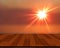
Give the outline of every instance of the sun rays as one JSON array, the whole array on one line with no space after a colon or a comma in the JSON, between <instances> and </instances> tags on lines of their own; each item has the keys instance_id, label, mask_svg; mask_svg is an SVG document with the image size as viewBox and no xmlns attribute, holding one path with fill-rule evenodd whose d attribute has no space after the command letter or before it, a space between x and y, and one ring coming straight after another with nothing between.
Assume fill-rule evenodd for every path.
<instances>
[{"instance_id":1,"label":"sun rays","mask_svg":"<svg viewBox=\"0 0 60 48\"><path fill-rule=\"evenodd\" d=\"M44 7L42 10L38 9L38 10L34 12L37 12L33 14L29 14L33 16L30 17L33 17L31 18L35 20L32 20L32 22L26 26L25 30L27 30L36 22L37 24L37 21L40 26L40 24L39 23L44 21L46 25L48 32L50 32L49 24L46 22L48 21L46 21L49 14L48 13L53 11L54 10L58 8L58 7L51 8L47 7Z\"/></svg>"}]
</instances>

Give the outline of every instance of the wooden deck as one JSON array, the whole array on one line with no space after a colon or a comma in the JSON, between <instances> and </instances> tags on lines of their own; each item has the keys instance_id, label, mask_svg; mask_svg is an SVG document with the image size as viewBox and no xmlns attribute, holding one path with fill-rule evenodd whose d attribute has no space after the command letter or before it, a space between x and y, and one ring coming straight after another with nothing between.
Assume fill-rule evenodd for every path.
<instances>
[{"instance_id":1,"label":"wooden deck","mask_svg":"<svg viewBox=\"0 0 60 48\"><path fill-rule=\"evenodd\" d=\"M0 34L0 46L60 46L60 34Z\"/></svg>"}]
</instances>

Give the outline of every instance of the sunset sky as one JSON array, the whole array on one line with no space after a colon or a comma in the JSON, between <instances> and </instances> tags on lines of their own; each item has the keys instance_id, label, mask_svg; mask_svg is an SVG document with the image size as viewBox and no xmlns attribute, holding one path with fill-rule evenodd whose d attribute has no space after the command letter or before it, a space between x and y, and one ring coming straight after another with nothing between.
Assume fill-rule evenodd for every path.
<instances>
[{"instance_id":1,"label":"sunset sky","mask_svg":"<svg viewBox=\"0 0 60 48\"><path fill-rule=\"evenodd\" d=\"M52 4L52 6L59 6L60 4L60 0L0 0L0 4L7 7L12 8L32 8L36 6L40 6L42 4L47 4L45 5Z\"/></svg>"},{"instance_id":2,"label":"sunset sky","mask_svg":"<svg viewBox=\"0 0 60 48\"><path fill-rule=\"evenodd\" d=\"M32 25L34 24L34 21L33 20L35 19L33 18L34 16L33 15L32 16L31 15L29 16L29 15L26 15L26 14L32 14L32 11L30 12L26 10L23 11L21 11L17 9L21 9L22 8L22 9L39 9L40 10L44 8L45 9L45 8L53 9L53 8L56 8L56 9L52 10L49 14L47 14L48 15L47 22L53 25L49 25L50 29L51 29L51 32L59 32L60 33L60 0L0 0L0 9L1 11L0 11L0 24L3 24L2 26L0 25L0 30L1 32L9 32L10 31L10 32L15 32L16 31L17 32L18 31L18 32L25 32L23 29L25 29L26 28L26 26L28 26L29 24L33 23ZM29 29L30 30L30 32L38 32L39 31L40 32L41 31L41 32L47 32L47 28L45 26L42 26L40 25L41 22L39 22L39 26L33 26ZM5 10L3 11L1 10L1 8L8 8L8 9L12 9L12 10ZM16 10L13 10L14 8L16 8ZM28 23L28 25L24 25ZM36 10L33 10L33 12ZM57 6L58 8L56 8ZM50 14L51 12L52 14ZM9 25L11 25L10 27ZM29 19L31 19L29 20ZM18 25L18 24L20 24ZM16 25L14 26L14 25ZM34 13L33 13L34 14ZM30 16L31 16L31 17ZM7 24L8 24L8 25ZM21 31L22 30L22 31ZM27 32L27 31L26 32Z\"/></svg>"}]
</instances>

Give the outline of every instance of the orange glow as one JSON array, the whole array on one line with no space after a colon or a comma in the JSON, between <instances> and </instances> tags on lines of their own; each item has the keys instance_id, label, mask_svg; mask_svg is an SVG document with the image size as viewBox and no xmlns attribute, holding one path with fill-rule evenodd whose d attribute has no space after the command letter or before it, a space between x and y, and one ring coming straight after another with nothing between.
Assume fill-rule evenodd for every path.
<instances>
[{"instance_id":1,"label":"orange glow","mask_svg":"<svg viewBox=\"0 0 60 48\"><path fill-rule=\"evenodd\" d=\"M25 29L26 30L28 30L36 21L37 24L35 25L40 25L40 22L44 22L46 25L47 31L50 32L51 31L49 25L47 21L49 18L48 17L50 12L54 11L56 9L60 7L54 7L50 8L48 5L48 7L44 7L41 9L37 8L36 11L34 8L35 13L33 14L28 14L32 16L31 17L30 19L35 19L31 21L33 22L29 22L31 23L27 25Z\"/></svg>"},{"instance_id":2,"label":"orange glow","mask_svg":"<svg viewBox=\"0 0 60 48\"><path fill-rule=\"evenodd\" d=\"M36 14L39 19L45 19L47 17L47 13L46 12L48 11L43 10L42 11L38 11L37 14Z\"/></svg>"}]
</instances>

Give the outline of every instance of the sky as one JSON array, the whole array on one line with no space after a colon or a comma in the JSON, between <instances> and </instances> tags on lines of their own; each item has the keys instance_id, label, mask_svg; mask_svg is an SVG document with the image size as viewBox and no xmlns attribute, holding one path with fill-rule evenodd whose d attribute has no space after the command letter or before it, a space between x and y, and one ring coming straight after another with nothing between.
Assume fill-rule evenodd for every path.
<instances>
[{"instance_id":1,"label":"sky","mask_svg":"<svg viewBox=\"0 0 60 48\"><path fill-rule=\"evenodd\" d=\"M11 8L31 8L36 6L40 6L42 4L47 4L45 5L50 4L52 4L54 6L59 6L60 4L60 0L0 0L0 4L3 6L5 6Z\"/></svg>"},{"instance_id":2,"label":"sky","mask_svg":"<svg viewBox=\"0 0 60 48\"><path fill-rule=\"evenodd\" d=\"M41 6L45 6L50 7L50 6L54 8L54 7L58 7L56 10L59 11L58 15L57 17L57 13L54 15L56 16L51 16L51 19L55 20L52 22L56 22L60 23L59 21L60 19L60 15L59 17L60 12L60 0L0 0L0 6L1 6L9 8L34 8L32 9L38 8L42 8L40 7L44 8ZM27 20L24 18L23 18L21 22L23 21L23 23L24 23L23 19ZM4 12L0 13L3 14L3 13ZM57 11L53 11L55 12ZM18 14L17 12L16 14ZM59 9L58 10L58 8L59 8ZM13 13L14 13L14 12L13 11ZM8 13L7 12L7 14L8 14ZM23 13L22 12L22 14L23 14ZM11 15L12 17L12 14ZM22 16L21 15L21 17L22 17ZM14 18L15 18L15 17L14 16Z\"/></svg>"},{"instance_id":3,"label":"sky","mask_svg":"<svg viewBox=\"0 0 60 48\"><path fill-rule=\"evenodd\" d=\"M6 7L6 8L26 8L27 9L27 8L33 8L34 10L35 8L40 8L44 6L47 6L47 7L59 7L59 9L57 9L59 11L59 13L54 14L50 15L50 20L52 23L54 23L54 24L60 24L60 0L0 0L0 9L2 7L4 8ZM23 13L23 10L22 13L20 13L18 12L16 13L16 11L7 11L7 12L3 11L2 12L0 11L0 24L2 22L2 24L7 23L7 24L10 23L10 24L17 23L18 24L20 23L20 24L23 24L22 26L20 25L20 27L18 26L16 27L15 26L10 26L8 27L8 26L0 26L0 31L5 32L5 31L8 32L11 31L12 33L13 31L15 32L16 31L17 32L18 31L18 32L21 32L21 29L23 31L24 26L23 25L26 24L28 22L30 23L31 21L29 22L29 20L26 20L29 19L29 18L26 19L25 17L25 14L24 13L27 13L25 12ZM32 30L33 32L36 31L36 32L40 30L41 31L41 30L45 32L45 27L44 30L43 30L43 27L40 26L39 27L36 26L35 28L32 27L30 31L30 33ZM60 33L60 25L57 26L57 25L56 26L53 26L52 24L51 29L52 31L51 32L55 32L55 31ZM17 29L15 30L15 29ZM22 14L22 15L21 14ZM27 16L26 16L27 17ZM22 26L23 26L23 27Z\"/></svg>"}]
</instances>

